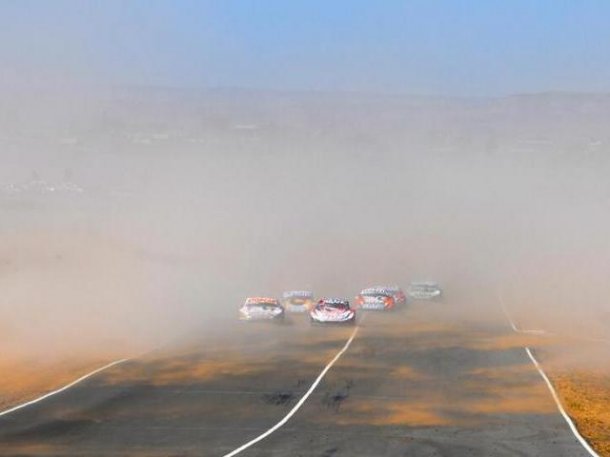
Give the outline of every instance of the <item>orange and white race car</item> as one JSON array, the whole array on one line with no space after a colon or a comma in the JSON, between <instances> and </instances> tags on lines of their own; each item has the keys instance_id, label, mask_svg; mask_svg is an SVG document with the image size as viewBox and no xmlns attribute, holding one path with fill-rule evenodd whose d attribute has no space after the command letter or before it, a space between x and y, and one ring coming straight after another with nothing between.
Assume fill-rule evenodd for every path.
<instances>
[{"instance_id":1,"label":"orange and white race car","mask_svg":"<svg viewBox=\"0 0 610 457\"><path fill-rule=\"evenodd\" d=\"M391 291L384 287L373 287L364 289L356 297L355 302L357 307L363 310L390 310L394 308L396 304L396 301Z\"/></svg>"}]
</instances>

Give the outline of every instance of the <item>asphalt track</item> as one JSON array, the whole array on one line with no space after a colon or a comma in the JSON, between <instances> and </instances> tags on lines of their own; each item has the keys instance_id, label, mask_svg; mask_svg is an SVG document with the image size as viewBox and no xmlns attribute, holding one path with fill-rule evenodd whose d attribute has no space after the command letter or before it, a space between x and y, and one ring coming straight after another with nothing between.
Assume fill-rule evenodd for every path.
<instances>
[{"instance_id":1,"label":"asphalt track","mask_svg":"<svg viewBox=\"0 0 610 457\"><path fill-rule=\"evenodd\" d=\"M476 312L472 299L456 297L441 303L415 303L396 313L369 313L351 345L328 372L294 416L272 434L239 454L245 456L494 456L585 457L589 455L578 442L559 413L545 385L523 349L535 336L516 335L508 325L499 306L493 306L493 295L476 301L490 300L489 313ZM213 335L205 334L195 341L112 367L53 397L0 418L0 456L224 456L277 424L297 403L330 360L343 348L354 328L312 327L297 315L291 324L280 326L231 322Z\"/></svg>"}]
</instances>

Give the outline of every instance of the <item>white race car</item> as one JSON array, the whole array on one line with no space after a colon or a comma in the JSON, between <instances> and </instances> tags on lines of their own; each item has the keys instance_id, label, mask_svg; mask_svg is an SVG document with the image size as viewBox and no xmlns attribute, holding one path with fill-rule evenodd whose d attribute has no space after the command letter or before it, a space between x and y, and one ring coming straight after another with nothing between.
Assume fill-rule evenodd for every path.
<instances>
[{"instance_id":1,"label":"white race car","mask_svg":"<svg viewBox=\"0 0 610 457\"><path fill-rule=\"evenodd\" d=\"M286 311L290 313L305 313L311 310L315 304L313 291L285 291L282 296L282 303Z\"/></svg>"},{"instance_id":2,"label":"white race car","mask_svg":"<svg viewBox=\"0 0 610 457\"><path fill-rule=\"evenodd\" d=\"M320 300L310 312L310 322L316 324L318 323L355 324L356 318L356 312L351 308L347 300L335 298L325 298Z\"/></svg>"},{"instance_id":3,"label":"white race car","mask_svg":"<svg viewBox=\"0 0 610 457\"><path fill-rule=\"evenodd\" d=\"M436 282L428 281L416 281L411 283L407 290L407 293L410 298L418 300L428 300L437 299L441 297L442 291L440 287Z\"/></svg>"},{"instance_id":4,"label":"white race car","mask_svg":"<svg viewBox=\"0 0 610 457\"><path fill-rule=\"evenodd\" d=\"M239 310L239 314L240 320L247 321L269 321L284 322L285 312L283 307L277 299L265 297L248 297L245 302Z\"/></svg>"}]
</instances>

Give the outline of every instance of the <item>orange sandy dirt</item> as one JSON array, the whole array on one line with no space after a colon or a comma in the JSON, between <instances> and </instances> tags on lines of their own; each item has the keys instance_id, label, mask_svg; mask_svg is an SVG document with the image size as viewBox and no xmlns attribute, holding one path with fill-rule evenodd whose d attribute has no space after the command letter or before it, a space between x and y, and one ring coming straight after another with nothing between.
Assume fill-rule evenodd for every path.
<instances>
[{"instance_id":1,"label":"orange sandy dirt","mask_svg":"<svg viewBox=\"0 0 610 457\"><path fill-rule=\"evenodd\" d=\"M60 360L14 359L5 357L0 359L0 410L4 410L23 402L31 400L39 396L59 388L92 371L110 362L109 358L102 357L85 360Z\"/></svg>"},{"instance_id":2,"label":"orange sandy dirt","mask_svg":"<svg viewBox=\"0 0 610 457\"><path fill-rule=\"evenodd\" d=\"M391 425L414 426L441 426L450 424L449 420L436 412L429 402L405 401L390 400L392 401L368 400L364 399L347 405L343 410L344 414L330 419L341 425L358 424L365 424L385 426Z\"/></svg>"},{"instance_id":3,"label":"orange sandy dirt","mask_svg":"<svg viewBox=\"0 0 610 457\"><path fill-rule=\"evenodd\" d=\"M610 374L604 373L596 373L589 371L579 371L571 373L558 373L553 376L553 381L560 395L567 412L571 416L580 432L602 456L610 457Z\"/></svg>"}]
</instances>

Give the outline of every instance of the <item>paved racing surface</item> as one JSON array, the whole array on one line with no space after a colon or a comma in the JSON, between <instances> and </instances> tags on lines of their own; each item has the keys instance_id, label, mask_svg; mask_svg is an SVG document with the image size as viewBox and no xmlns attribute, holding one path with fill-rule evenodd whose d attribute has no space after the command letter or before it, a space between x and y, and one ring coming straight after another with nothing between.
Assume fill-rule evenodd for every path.
<instances>
[{"instance_id":1,"label":"paved racing surface","mask_svg":"<svg viewBox=\"0 0 610 457\"><path fill-rule=\"evenodd\" d=\"M510 332L492 294L476 299L494 311L484 316L474 312L472 299L453 297L439 303L418 302L393 313L368 313L352 345L327 374L313 394L283 427L239 455L251 456L588 456L567 427L540 377L525 354L523 346L550 344ZM264 432L284 417L349 338L352 327L311 327L304 316L295 316L291 324L281 325L231 323L227 330L180 348L159 352L114 368L46 401L0 419L0 455L41 456L59 455L124 456L223 456Z\"/></svg>"}]
</instances>

